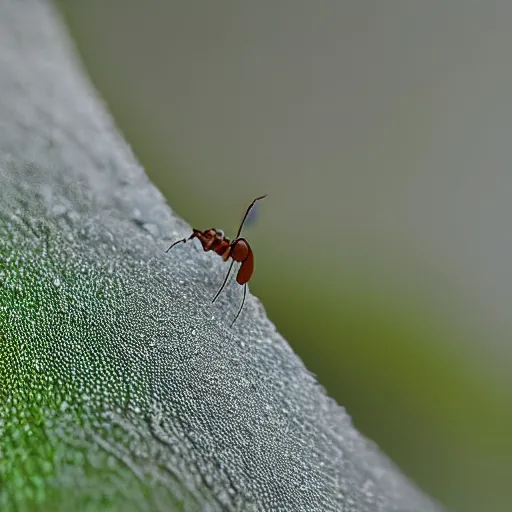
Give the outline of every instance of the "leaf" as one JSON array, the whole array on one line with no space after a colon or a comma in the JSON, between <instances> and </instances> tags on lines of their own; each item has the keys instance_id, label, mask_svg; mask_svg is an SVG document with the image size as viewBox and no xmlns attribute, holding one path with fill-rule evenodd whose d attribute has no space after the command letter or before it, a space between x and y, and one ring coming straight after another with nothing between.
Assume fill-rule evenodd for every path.
<instances>
[{"instance_id":1,"label":"leaf","mask_svg":"<svg viewBox=\"0 0 512 512\"><path fill-rule=\"evenodd\" d=\"M82 74L56 13L44 0L2 1L0 23L0 361L0 506L5 509L98 510L287 510L430 511L439 509L412 486L386 458L353 428L345 411L329 398L266 317L257 299L249 295L246 309L232 330L228 326L239 304L241 289L233 282L213 307L211 301L225 269L220 259L189 242L165 255L168 241L185 235L189 228L172 214L158 191L151 185Z\"/></svg>"}]
</instances>

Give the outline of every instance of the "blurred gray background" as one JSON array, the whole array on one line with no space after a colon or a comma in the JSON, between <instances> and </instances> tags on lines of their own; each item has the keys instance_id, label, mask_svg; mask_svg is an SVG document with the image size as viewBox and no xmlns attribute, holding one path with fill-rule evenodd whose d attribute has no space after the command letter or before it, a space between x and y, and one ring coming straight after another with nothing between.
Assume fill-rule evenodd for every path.
<instances>
[{"instance_id":1,"label":"blurred gray background","mask_svg":"<svg viewBox=\"0 0 512 512\"><path fill-rule=\"evenodd\" d=\"M512 271L511 196L512 188L512 67L510 63L512 2L416 1L266 0L250 1L60 0L60 6L91 76L149 175L180 215L197 228L219 227L233 237L246 205L258 194L270 194L259 206L257 219L244 231L255 251L256 267L250 290L260 297L273 321L333 397L348 409L357 427L376 442L424 489L456 511L508 511L512 428Z\"/></svg>"}]
</instances>

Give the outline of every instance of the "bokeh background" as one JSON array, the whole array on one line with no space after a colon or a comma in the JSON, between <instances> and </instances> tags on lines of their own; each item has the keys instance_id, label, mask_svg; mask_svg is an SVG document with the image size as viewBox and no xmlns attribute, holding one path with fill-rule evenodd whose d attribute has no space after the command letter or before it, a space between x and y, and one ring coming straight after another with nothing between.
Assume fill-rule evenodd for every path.
<instances>
[{"instance_id":1,"label":"bokeh background","mask_svg":"<svg viewBox=\"0 0 512 512\"><path fill-rule=\"evenodd\" d=\"M177 213L197 228L220 227L233 236L246 205L257 195L268 193L246 234L255 250L256 269L250 290L260 297L269 315L326 389L352 415L356 427L372 439L419 485L454 511L510 511L512 399L512 232L512 67L510 63L512 2L445 1L267 0L250 1L60 0L59 4L90 75L147 172Z\"/></svg>"}]
</instances>

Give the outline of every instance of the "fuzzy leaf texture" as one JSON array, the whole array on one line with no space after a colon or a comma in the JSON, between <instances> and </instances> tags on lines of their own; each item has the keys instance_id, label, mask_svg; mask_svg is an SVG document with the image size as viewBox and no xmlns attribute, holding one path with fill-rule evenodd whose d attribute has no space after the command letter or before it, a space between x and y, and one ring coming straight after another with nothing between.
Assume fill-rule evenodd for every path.
<instances>
[{"instance_id":1,"label":"fuzzy leaf texture","mask_svg":"<svg viewBox=\"0 0 512 512\"><path fill-rule=\"evenodd\" d=\"M244 312L232 330L228 326L239 304L241 288L233 284L213 306L209 303L226 270L219 258L203 252L196 242L184 244L165 255L168 241L184 235L191 229L174 215L144 173L85 78L54 6L44 0L0 0L0 508L4 510L148 510L433 511L439 508L414 487L381 453L354 429L346 412L329 398L266 317L262 306L250 294Z\"/></svg>"}]
</instances>

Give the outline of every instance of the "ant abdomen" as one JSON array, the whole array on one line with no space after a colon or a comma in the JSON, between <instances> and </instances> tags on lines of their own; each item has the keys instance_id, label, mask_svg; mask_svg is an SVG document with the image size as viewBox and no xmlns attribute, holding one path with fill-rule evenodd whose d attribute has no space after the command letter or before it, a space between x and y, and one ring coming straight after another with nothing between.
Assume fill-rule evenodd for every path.
<instances>
[{"instance_id":1,"label":"ant abdomen","mask_svg":"<svg viewBox=\"0 0 512 512\"><path fill-rule=\"evenodd\" d=\"M249 281L252 276L254 268L254 258L252 250L249 247L249 251L245 259L239 269L236 278L237 283L241 285L245 284Z\"/></svg>"},{"instance_id":2,"label":"ant abdomen","mask_svg":"<svg viewBox=\"0 0 512 512\"><path fill-rule=\"evenodd\" d=\"M248 282L252 275L254 267L254 259L252 251L248 242L243 238L238 238L232 243L230 255L234 261L241 262L242 264L237 274L236 279L237 282L242 285Z\"/></svg>"},{"instance_id":3,"label":"ant abdomen","mask_svg":"<svg viewBox=\"0 0 512 512\"><path fill-rule=\"evenodd\" d=\"M248 256L251 251L250 247L248 243L245 239L242 238L235 240L231 247L231 256L235 261L240 262L244 262Z\"/></svg>"}]
</instances>

